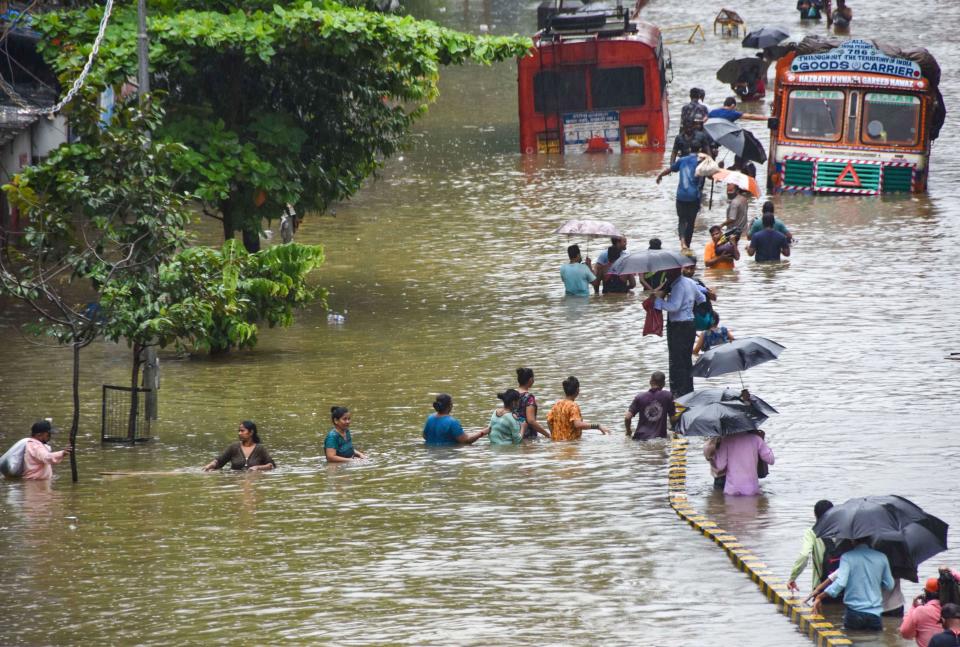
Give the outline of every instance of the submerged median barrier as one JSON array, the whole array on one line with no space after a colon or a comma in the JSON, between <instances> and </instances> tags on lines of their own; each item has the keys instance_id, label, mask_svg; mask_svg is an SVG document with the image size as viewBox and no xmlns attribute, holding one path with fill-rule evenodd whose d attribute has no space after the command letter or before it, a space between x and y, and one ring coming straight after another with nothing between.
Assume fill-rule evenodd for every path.
<instances>
[{"instance_id":1,"label":"submerged median barrier","mask_svg":"<svg viewBox=\"0 0 960 647\"><path fill-rule=\"evenodd\" d=\"M699 512L689 503L686 485L686 471L688 440L684 438L673 438L668 473L670 505L677 515L694 529L724 550L731 561L738 569L748 575L770 602L776 605L777 609L795 624L819 647L835 647L854 644L842 631L802 602L801 598L791 594L782 578L776 578L763 561L749 549L741 544L735 536L725 531L706 515Z\"/></svg>"}]
</instances>

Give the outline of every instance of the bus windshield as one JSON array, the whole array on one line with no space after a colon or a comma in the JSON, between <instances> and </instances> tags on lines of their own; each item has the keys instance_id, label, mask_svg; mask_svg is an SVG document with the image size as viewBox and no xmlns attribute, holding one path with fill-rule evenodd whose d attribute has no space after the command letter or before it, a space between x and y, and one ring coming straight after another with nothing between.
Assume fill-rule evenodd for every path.
<instances>
[{"instance_id":1,"label":"bus windshield","mask_svg":"<svg viewBox=\"0 0 960 647\"><path fill-rule=\"evenodd\" d=\"M844 91L794 90L789 93L787 110L785 134L788 138L829 141L836 141L840 139L843 126Z\"/></svg>"},{"instance_id":2,"label":"bus windshield","mask_svg":"<svg viewBox=\"0 0 960 647\"><path fill-rule=\"evenodd\" d=\"M877 93L865 93L862 126L862 142L869 144L890 144L913 145L917 143L921 101L918 97L909 95Z\"/></svg>"}]
</instances>

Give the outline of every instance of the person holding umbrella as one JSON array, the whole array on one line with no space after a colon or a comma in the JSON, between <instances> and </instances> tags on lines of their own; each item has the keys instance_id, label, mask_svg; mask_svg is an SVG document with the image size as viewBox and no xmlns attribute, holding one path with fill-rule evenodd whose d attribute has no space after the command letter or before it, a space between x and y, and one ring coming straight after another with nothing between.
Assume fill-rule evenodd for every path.
<instances>
[{"instance_id":1,"label":"person holding umbrella","mask_svg":"<svg viewBox=\"0 0 960 647\"><path fill-rule=\"evenodd\" d=\"M667 312L667 333L670 379L670 390L674 396L680 396L693 391L692 360L692 351L696 336L696 328L694 320L694 308L696 304L705 302L707 298L692 279L685 276L678 270L668 270L667 274L670 285L670 293L667 297L662 289L654 291L655 298L654 307Z\"/></svg>"},{"instance_id":2,"label":"person holding umbrella","mask_svg":"<svg viewBox=\"0 0 960 647\"><path fill-rule=\"evenodd\" d=\"M883 610L882 590L893 590L895 583L887 557L881 552L869 547L864 538L853 539L853 548L842 555L835 579L826 589L815 597L812 611L819 615L825 597L838 598L842 592L844 605L843 626L848 629L882 631L881 615Z\"/></svg>"},{"instance_id":3,"label":"person holding umbrella","mask_svg":"<svg viewBox=\"0 0 960 647\"><path fill-rule=\"evenodd\" d=\"M717 471L726 475L726 479L723 491L725 495L738 496L753 496L761 493L758 476L758 460L772 466L775 461L774 453L765 442L763 431L745 432L723 437L711 462Z\"/></svg>"},{"instance_id":4,"label":"person holding umbrella","mask_svg":"<svg viewBox=\"0 0 960 647\"><path fill-rule=\"evenodd\" d=\"M565 286L565 294L575 296L590 296L590 285L599 285L599 281L594 273L589 256L586 260L582 259L579 245L574 244L567 248L569 262L561 266L560 274Z\"/></svg>"}]
</instances>

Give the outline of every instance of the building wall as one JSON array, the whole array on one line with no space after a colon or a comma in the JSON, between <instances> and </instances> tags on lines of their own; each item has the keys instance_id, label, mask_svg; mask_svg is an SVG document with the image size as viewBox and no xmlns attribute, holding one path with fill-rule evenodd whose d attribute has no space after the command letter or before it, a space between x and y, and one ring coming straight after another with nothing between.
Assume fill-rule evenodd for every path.
<instances>
[{"instance_id":1,"label":"building wall","mask_svg":"<svg viewBox=\"0 0 960 647\"><path fill-rule=\"evenodd\" d=\"M68 126L65 118L58 115L51 120L45 117L41 118L23 131L17 134L15 138L0 148L0 185L8 183L12 177L28 166L48 156L51 151L67 141L68 137ZM0 242L9 242L21 231L23 224L22 219L15 209L11 209L4 195L0 195Z\"/></svg>"}]
</instances>

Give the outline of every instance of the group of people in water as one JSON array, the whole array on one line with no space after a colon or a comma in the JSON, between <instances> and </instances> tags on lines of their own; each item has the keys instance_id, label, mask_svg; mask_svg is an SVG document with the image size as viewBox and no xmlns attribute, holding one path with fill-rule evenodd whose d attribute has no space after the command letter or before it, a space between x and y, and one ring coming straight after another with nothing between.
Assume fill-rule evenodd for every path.
<instances>
[{"instance_id":1,"label":"group of people in water","mask_svg":"<svg viewBox=\"0 0 960 647\"><path fill-rule=\"evenodd\" d=\"M960 643L960 572L940 566L938 576L926 579L923 590L907 608L899 580L885 554L869 546L867 539L835 541L818 537L812 526L804 532L801 549L788 577L787 589L795 592L799 590L797 580L807 566L811 565L811 589L804 602L813 602L813 612L820 613L824 604L843 603L843 625L849 629L877 631L883 629L883 618L900 618L899 633L904 639L914 639L919 647L953 647ZM819 523L834 506L832 502L824 499L816 502L813 509L815 520Z\"/></svg>"}]
</instances>

